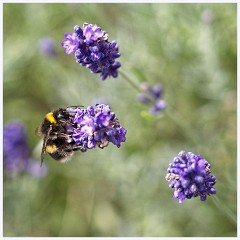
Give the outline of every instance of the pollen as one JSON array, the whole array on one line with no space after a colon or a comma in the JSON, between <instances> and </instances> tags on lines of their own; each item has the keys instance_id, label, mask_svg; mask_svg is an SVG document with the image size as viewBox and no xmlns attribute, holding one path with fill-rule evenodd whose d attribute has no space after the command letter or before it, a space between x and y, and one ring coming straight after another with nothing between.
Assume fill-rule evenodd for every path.
<instances>
[{"instance_id":1,"label":"pollen","mask_svg":"<svg viewBox=\"0 0 240 240\"><path fill-rule=\"evenodd\" d=\"M56 124L57 122L55 118L54 117L52 112L51 112L47 114L46 114L45 118L51 123Z\"/></svg>"},{"instance_id":2,"label":"pollen","mask_svg":"<svg viewBox=\"0 0 240 240\"><path fill-rule=\"evenodd\" d=\"M51 154L57 151L57 146L55 145L47 145L46 148L46 152L50 153Z\"/></svg>"}]
</instances>

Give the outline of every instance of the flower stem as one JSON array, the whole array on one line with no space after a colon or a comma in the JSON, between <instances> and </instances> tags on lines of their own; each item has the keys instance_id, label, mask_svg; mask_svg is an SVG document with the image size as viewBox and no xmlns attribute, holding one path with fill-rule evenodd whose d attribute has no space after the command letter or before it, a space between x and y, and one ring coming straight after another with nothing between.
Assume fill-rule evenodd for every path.
<instances>
[{"instance_id":1,"label":"flower stem","mask_svg":"<svg viewBox=\"0 0 240 240\"><path fill-rule=\"evenodd\" d=\"M177 125L182 129L184 134L185 134L187 138L191 140L191 142L197 146L199 142L195 139L199 137L198 136L193 134L189 131L193 128L187 124L187 120L185 120L183 116L171 106L168 103L168 106L165 112L169 118L175 122L176 124Z\"/></svg>"},{"instance_id":2,"label":"flower stem","mask_svg":"<svg viewBox=\"0 0 240 240\"><path fill-rule=\"evenodd\" d=\"M236 217L237 217L230 209L226 207L226 205L221 203L218 197L214 195L215 196L212 196L214 204L220 209L224 212L225 212L229 219L235 224L237 224L237 220Z\"/></svg>"},{"instance_id":3,"label":"flower stem","mask_svg":"<svg viewBox=\"0 0 240 240\"><path fill-rule=\"evenodd\" d=\"M136 90L141 93L141 91L138 85L133 82L132 79L129 78L123 71L119 70L119 73L123 76L121 77L125 78L126 81Z\"/></svg>"}]
</instances>

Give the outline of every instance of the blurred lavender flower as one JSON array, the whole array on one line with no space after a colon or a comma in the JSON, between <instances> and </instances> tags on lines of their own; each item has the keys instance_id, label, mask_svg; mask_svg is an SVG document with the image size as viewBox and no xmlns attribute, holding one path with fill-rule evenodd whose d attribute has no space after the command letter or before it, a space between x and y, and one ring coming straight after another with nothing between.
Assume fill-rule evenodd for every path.
<instances>
[{"instance_id":1,"label":"blurred lavender flower","mask_svg":"<svg viewBox=\"0 0 240 240\"><path fill-rule=\"evenodd\" d=\"M3 163L4 169L5 169L10 173L16 173L24 171L27 168L29 159L28 158L29 154L29 150L26 137L26 132L24 127L21 123L17 122L11 122L13 123L9 123L4 127L3 132Z\"/></svg>"},{"instance_id":2,"label":"blurred lavender flower","mask_svg":"<svg viewBox=\"0 0 240 240\"><path fill-rule=\"evenodd\" d=\"M214 16L211 10L209 9L205 9L202 13L201 18L202 22L207 25L211 25L212 24L214 20Z\"/></svg>"},{"instance_id":3,"label":"blurred lavender flower","mask_svg":"<svg viewBox=\"0 0 240 240\"><path fill-rule=\"evenodd\" d=\"M115 61L116 58L120 57L120 54L118 50L118 45L116 41L108 42L108 34L95 24L84 23L81 29L77 24L74 28L73 34L67 33L65 35L66 40L62 41L62 46L66 49L66 53L69 54L74 53L75 55L76 62L83 66L90 69L91 73L100 73L100 77L103 81L108 77L113 76L115 79L118 75L117 69L121 66L120 62Z\"/></svg>"},{"instance_id":4,"label":"blurred lavender flower","mask_svg":"<svg viewBox=\"0 0 240 240\"><path fill-rule=\"evenodd\" d=\"M52 57L56 55L56 47L55 43L51 37L46 37L39 40L39 47L41 51L44 55L48 57Z\"/></svg>"},{"instance_id":5,"label":"blurred lavender flower","mask_svg":"<svg viewBox=\"0 0 240 240\"><path fill-rule=\"evenodd\" d=\"M146 83L142 83L140 87L143 93L139 94L139 101L143 103L151 106L150 111L149 109L150 114L155 115L159 113L167 107L166 102L162 99L163 89L163 88L161 84L156 84L155 86L151 87Z\"/></svg>"},{"instance_id":6,"label":"blurred lavender flower","mask_svg":"<svg viewBox=\"0 0 240 240\"><path fill-rule=\"evenodd\" d=\"M48 172L48 169L45 163L44 164L43 162L41 167L39 166L39 162L36 161L32 159L29 159L28 165L26 171L28 173L33 176L37 178L42 178L46 176Z\"/></svg>"},{"instance_id":7,"label":"blurred lavender flower","mask_svg":"<svg viewBox=\"0 0 240 240\"><path fill-rule=\"evenodd\" d=\"M179 203L182 203L186 198L189 199L200 196L201 201L205 201L208 195L215 194L217 190L213 187L216 182L216 177L211 174L211 165L203 158L199 155L195 154L191 152L185 153L184 151L180 151L178 155L173 159L173 163L170 163L168 169L168 173L166 176L166 180L171 182L169 186L170 188L174 188L174 192L173 197L178 199Z\"/></svg>"},{"instance_id":8,"label":"blurred lavender flower","mask_svg":"<svg viewBox=\"0 0 240 240\"><path fill-rule=\"evenodd\" d=\"M15 176L23 172L27 172L32 175L38 178L45 176L47 172L47 167L45 166L43 170L39 171L36 175L36 171L32 171L32 168L35 162L30 158L30 154L29 147L27 141L26 130L23 124L17 121L13 121L13 122L6 124L3 129L3 167L5 172L10 176Z\"/></svg>"},{"instance_id":9,"label":"blurred lavender flower","mask_svg":"<svg viewBox=\"0 0 240 240\"><path fill-rule=\"evenodd\" d=\"M118 120L115 116L115 113L111 111L109 105L101 104L96 104L95 108L92 106L87 107L86 109L78 107L74 109L70 108L69 111L72 116L72 120L73 126L69 127L68 133L72 134L73 141L78 145L82 147L81 151L86 151L87 149L91 149L96 147L103 148L107 146L110 142L119 147L120 147L121 142L125 142L126 138L125 136L127 132L125 128L121 127Z\"/></svg>"}]
</instances>

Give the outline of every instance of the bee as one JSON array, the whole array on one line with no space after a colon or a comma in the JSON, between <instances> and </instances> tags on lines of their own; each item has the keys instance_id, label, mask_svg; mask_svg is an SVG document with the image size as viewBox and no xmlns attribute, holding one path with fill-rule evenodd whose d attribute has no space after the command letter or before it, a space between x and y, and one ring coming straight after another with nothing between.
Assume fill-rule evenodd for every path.
<instances>
[{"instance_id":1,"label":"bee","mask_svg":"<svg viewBox=\"0 0 240 240\"><path fill-rule=\"evenodd\" d=\"M71 142L71 143L66 142L66 139L62 138L50 139L48 139L46 144L45 149L42 149L41 158L41 166L44 159L44 155L46 151L53 159L54 159L60 162L65 162L73 155L74 151L78 151L78 150L82 149L82 146L78 146L74 143Z\"/></svg>"},{"instance_id":2,"label":"bee","mask_svg":"<svg viewBox=\"0 0 240 240\"><path fill-rule=\"evenodd\" d=\"M44 119L41 125L36 129L36 133L43 138L43 144L41 152L41 167L44 159L45 153L47 153L54 159L60 162L65 162L68 158L72 156L74 151L79 151L82 147L75 144L70 134L67 133L67 127L72 125L71 118L72 120L71 109L75 107L69 107L65 109L63 107L53 111L46 114Z\"/></svg>"}]
</instances>

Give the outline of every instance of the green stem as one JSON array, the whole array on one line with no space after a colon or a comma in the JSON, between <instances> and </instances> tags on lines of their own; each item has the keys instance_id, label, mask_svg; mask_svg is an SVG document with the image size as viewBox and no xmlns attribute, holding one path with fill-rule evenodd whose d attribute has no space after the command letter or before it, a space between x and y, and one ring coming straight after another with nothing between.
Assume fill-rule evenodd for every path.
<instances>
[{"instance_id":1,"label":"green stem","mask_svg":"<svg viewBox=\"0 0 240 240\"><path fill-rule=\"evenodd\" d=\"M94 181L93 185L94 184L92 188L91 198L90 203L90 210L89 215L88 228L87 230L88 236L92 236L92 230L94 217L94 213L96 201L96 184Z\"/></svg>"},{"instance_id":2,"label":"green stem","mask_svg":"<svg viewBox=\"0 0 240 240\"><path fill-rule=\"evenodd\" d=\"M200 143L196 140L197 136L198 135L192 134L192 130L191 126L187 125L187 120L185 120L183 116L179 113L172 107L168 104L167 108L165 112L168 116L171 119L182 129L184 134L185 134L187 138L191 140L191 142L195 144L196 145Z\"/></svg>"},{"instance_id":3,"label":"green stem","mask_svg":"<svg viewBox=\"0 0 240 240\"><path fill-rule=\"evenodd\" d=\"M126 81L136 90L141 93L141 91L138 85L133 82L123 71L119 70L119 73L123 76L121 77L125 78Z\"/></svg>"},{"instance_id":4,"label":"green stem","mask_svg":"<svg viewBox=\"0 0 240 240\"><path fill-rule=\"evenodd\" d=\"M198 143L196 139L198 135L194 136L190 133L189 128L191 127L186 124L187 122L182 115L178 113L175 109L168 104L168 106L166 110L165 111L169 118L170 118L182 129L184 134L185 134L188 139L191 139L192 143L194 143L196 146ZM140 93L143 93L138 85L133 82L131 78L130 78L121 70L119 70L119 72L126 81L136 90Z\"/></svg>"},{"instance_id":5,"label":"green stem","mask_svg":"<svg viewBox=\"0 0 240 240\"><path fill-rule=\"evenodd\" d=\"M215 196L212 196L213 201L216 206L224 212L225 212L229 219L235 224L237 224L237 221L236 216L230 209L226 207L226 205L221 203L218 197L214 195Z\"/></svg>"}]
</instances>

